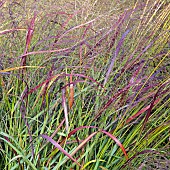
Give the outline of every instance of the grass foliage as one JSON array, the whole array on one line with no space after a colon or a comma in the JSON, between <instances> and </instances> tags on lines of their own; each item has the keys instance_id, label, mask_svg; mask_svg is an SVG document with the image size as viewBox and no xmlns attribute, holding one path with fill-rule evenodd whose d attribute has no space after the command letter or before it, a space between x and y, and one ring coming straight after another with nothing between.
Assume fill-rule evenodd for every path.
<instances>
[{"instance_id":1,"label":"grass foliage","mask_svg":"<svg viewBox=\"0 0 170 170\"><path fill-rule=\"evenodd\" d=\"M15 0L1 0L0 5L0 113L0 169L34 169L72 170L77 169L86 170L149 169L170 169L170 129L170 57L170 44L169 40L170 20L170 5L167 0L121 1L107 0L63 0L59 1L49 0L29 1Z\"/></svg>"}]
</instances>

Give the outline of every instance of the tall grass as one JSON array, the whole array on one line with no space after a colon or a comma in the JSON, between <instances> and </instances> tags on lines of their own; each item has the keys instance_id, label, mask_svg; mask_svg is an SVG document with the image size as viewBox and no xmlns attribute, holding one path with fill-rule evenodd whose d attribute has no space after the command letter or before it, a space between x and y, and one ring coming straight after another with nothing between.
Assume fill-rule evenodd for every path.
<instances>
[{"instance_id":1,"label":"tall grass","mask_svg":"<svg viewBox=\"0 0 170 170\"><path fill-rule=\"evenodd\" d=\"M75 0L65 0L58 2L52 0L48 1L6 1L0 2L0 18L1 22L0 29L0 147L0 169L73 169L90 169L94 170L119 169L144 169L169 168L170 118L170 84L169 39L170 5L167 0L122 1L100 0L86 0L82 2Z\"/></svg>"}]
</instances>

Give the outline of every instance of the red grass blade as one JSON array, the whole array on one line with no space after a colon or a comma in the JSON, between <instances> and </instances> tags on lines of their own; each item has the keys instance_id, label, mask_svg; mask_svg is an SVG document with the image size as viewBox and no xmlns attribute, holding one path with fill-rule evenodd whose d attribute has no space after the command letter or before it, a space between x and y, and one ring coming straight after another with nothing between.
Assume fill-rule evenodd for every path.
<instances>
[{"instance_id":1,"label":"red grass blade","mask_svg":"<svg viewBox=\"0 0 170 170\"><path fill-rule=\"evenodd\" d=\"M154 103L159 99L156 100L157 97L162 87L169 83L169 81L168 81L164 83L159 87L159 88L154 96L152 103L151 103L147 113L144 121L142 129L143 128L144 128L151 114L152 109L154 105Z\"/></svg>"},{"instance_id":2,"label":"red grass blade","mask_svg":"<svg viewBox=\"0 0 170 170\"><path fill-rule=\"evenodd\" d=\"M90 139L98 133L99 132L94 132L91 134L79 144L77 148L71 153L71 157L72 156L78 152L78 150L80 150Z\"/></svg>"},{"instance_id":3,"label":"red grass blade","mask_svg":"<svg viewBox=\"0 0 170 170\"><path fill-rule=\"evenodd\" d=\"M101 132L105 134L115 141L118 146L120 146L120 147L122 150L125 156L126 160L128 160L128 156L124 147L121 143L115 136L108 132L104 130L101 130Z\"/></svg>"},{"instance_id":4,"label":"red grass blade","mask_svg":"<svg viewBox=\"0 0 170 170\"><path fill-rule=\"evenodd\" d=\"M144 108L137 112L137 113L126 120L126 124L130 122L137 117L149 109L151 105L148 105L148 106ZM159 101L161 99L157 99L154 103L155 106Z\"/></svg>"},{"instance_id":5,"label":"red grass blade","mask_svg":"<svg viewBox=\"0 0 170 170\"><path fill-rule=\"evenodd\" d=\"M62 77L67 76L67 77L71 76L71 74L67 74L63 73L61 74L55 75L46 80L33 88L27 93L30 94L32 93L42 86L50 81L55 78L58 79ZM82 74L72 74L73 76L85 78L90 80L95 83L99 86L103 88L103 86L95 80L92 78L88 76L86 76ZM65 86L63 86L61 89L67 87ZM71 84L69 83L67 86L69 86ZM78 82L80 82L79 80Z\"/></svg>"},{"instance_id":6,"label":"red grass blade","mask_svg":"<svg viewBox=\"0 0 170 170\"><path fill-rule=\"evenodd\" d=\"M79 130L87 128L98 128L95 126L81 126L77 128L76 128L73 130L68 134L68 138L69 138Z\"/></svg>"},{"instance_id":7,"label":"red grass blade","mask_svg":"<svg viewBox=\"0 0 170 170\"><path fill-rule=\"evenodd\" d=\"M47 140L51 143L62 152L74 162L79 166L81 166L74 158L61 147L57 142L50 137L46 135L43 134L41 135L40 136Z\"/></svg>"},{"instance_id":8,"label":"red grass blade","mask_svg":"<svg viewBox=\"0 0 170 170\"><path fill-rule=\"evenodd\" d=\"M99 132L101 132L105 134L111 138L111 139L115 141L118 146L120 146L120 147L122 150L125 156L126 160L128 160L128 156L124 147L121 143L115 136L108 132L104 130L100 130L98 127L92 126L81 126L77 128L76 128L68 134L68 138L72 137L70 136L74 134L79 130L89 128L99 129Z\"/></svg>"}]
</instances>

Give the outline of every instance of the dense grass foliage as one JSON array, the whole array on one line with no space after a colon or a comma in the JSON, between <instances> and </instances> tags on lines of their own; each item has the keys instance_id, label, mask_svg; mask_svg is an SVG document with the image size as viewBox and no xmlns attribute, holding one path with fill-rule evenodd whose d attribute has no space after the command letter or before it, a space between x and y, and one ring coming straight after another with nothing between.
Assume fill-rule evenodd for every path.
<instances>
[{"instance_id":1,"label":"dense grass foliage","mask_svg":"<svg viewBox=\"0 0 170 170\"><path fill-rule=\"evenodd\" d=\"M122 1L106 0L63 0L59 1L51 0L27 1L1 0L0 5L0 113L0 169L28 169L44 169L65 170L82 169L93 170L142 169L170 169L170 73L170 33L170 5L167 0Z\"/></svg>"}]
</instances>

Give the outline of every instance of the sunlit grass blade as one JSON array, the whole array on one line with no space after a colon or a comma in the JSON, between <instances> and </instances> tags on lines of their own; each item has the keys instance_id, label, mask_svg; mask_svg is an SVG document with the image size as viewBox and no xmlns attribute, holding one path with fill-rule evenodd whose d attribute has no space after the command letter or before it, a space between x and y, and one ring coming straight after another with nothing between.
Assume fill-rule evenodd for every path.
<instances>
[{"instance_id":1,"label":"sunlit grass blade","mask_svg":"<svg viewBox=\"0 0 170 170\"><path fill-rule=\"evenodd\" d=\"M67 107L66 98L65 91L67 90L63 89L62 90L62 105L64 110L64 114L66 127L66 131L68 134L69 128L68 115L68 111Z\"/></svg>"},{"instance_id":2,"label":"sunlit grass blade","mask_svg":"<svg viewBox=\"0 0 170 170\"><path fill-rule=\"evenodd\" d=\"M26 31L26 29L24 28L14 28L16 29L11 29L0 31L0 35L6 34L9 33L16 31Z\"/></svg>"},{"instance_id":3,"label":"sunlit grass blade","mask_svg":"<svg viewBox=\"0 0 170 170\"><path fill-rule=\"evenodd\" d=\"M2 70L0 70L0 73L3 73L17 70L25 68L43 68L45 67L33 66L21 66L19 67L9 68Z\"/></svg>"}]
</instances>

